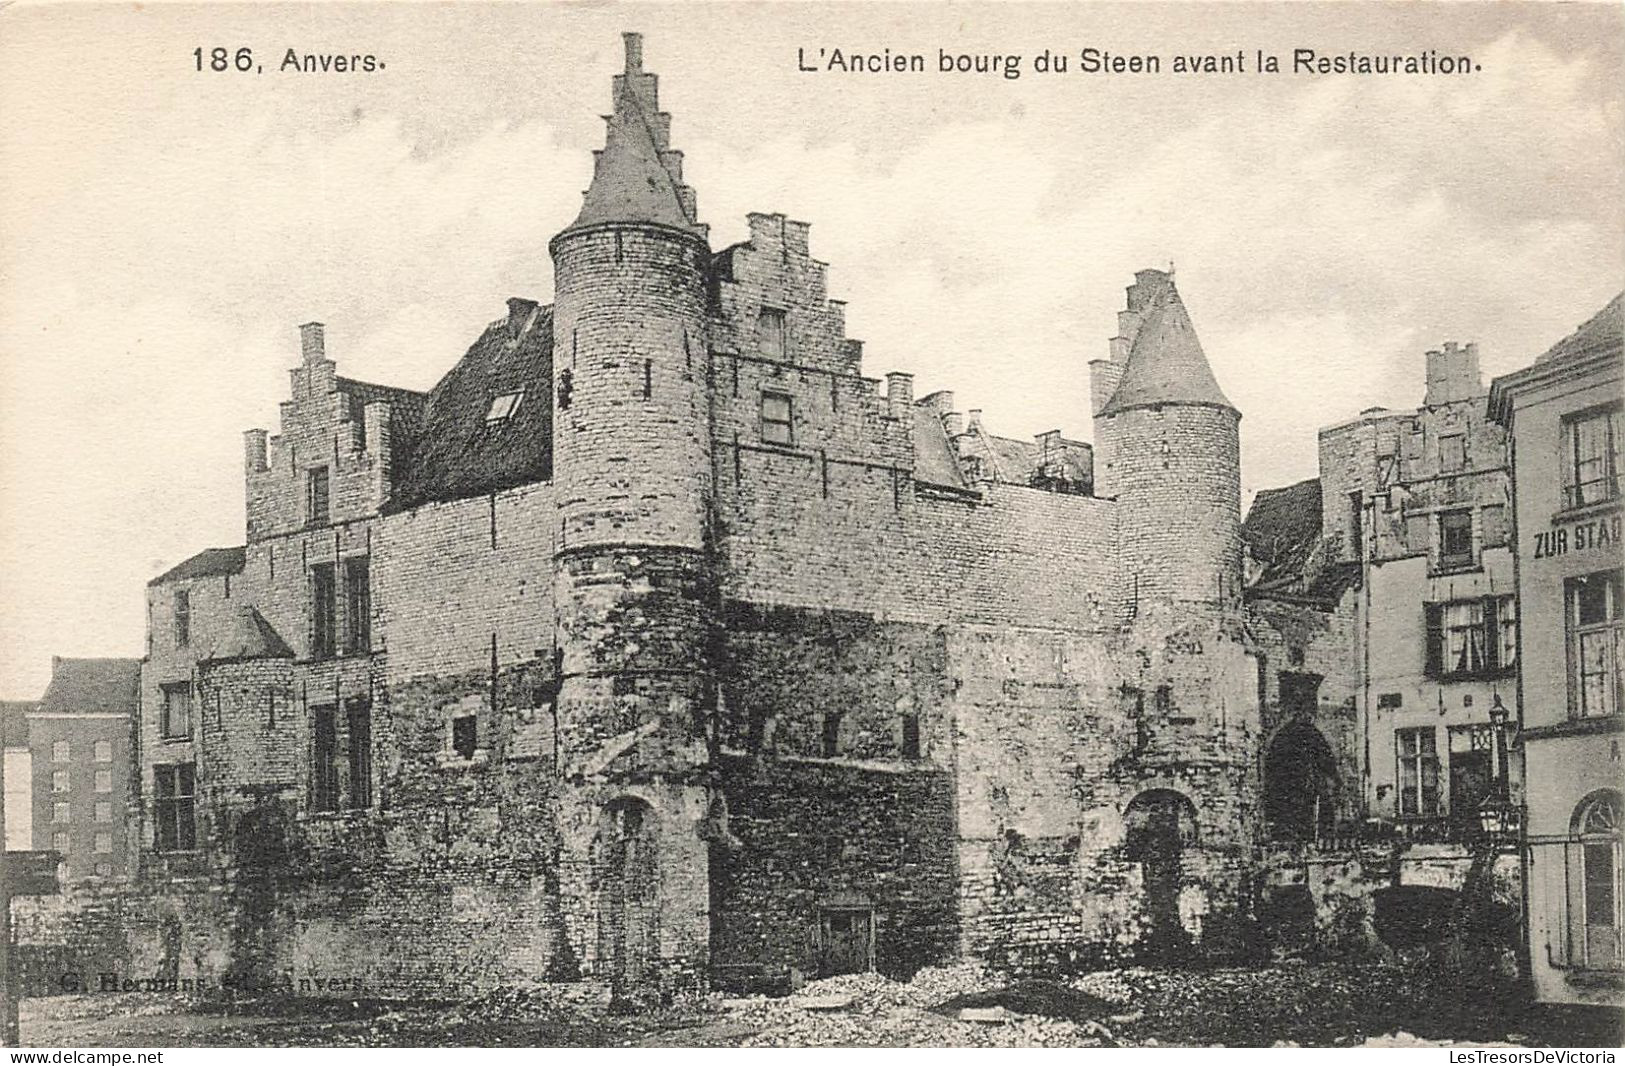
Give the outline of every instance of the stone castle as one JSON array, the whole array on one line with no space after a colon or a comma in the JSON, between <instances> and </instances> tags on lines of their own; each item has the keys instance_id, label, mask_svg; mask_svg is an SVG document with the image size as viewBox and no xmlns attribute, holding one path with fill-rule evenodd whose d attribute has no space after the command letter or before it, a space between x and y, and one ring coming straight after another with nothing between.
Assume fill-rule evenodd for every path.
<instances>
[{"instance_id":1,"label":"stone castle","mask_svg":"<svg viewBox=\"0 0 1625 1066\"><path fill-rule=\"evenodd\" d=\"M402 990L590 977L633 997L874 968L895 975L961 955L1029 971L1133 957L1232 953L1251 936L1259 863L1262 654L1243 597L1237 412L1215 380L1171 274L1137 273L1106 358L1091 362L1094 443L998 438L943 391L917 398L909 374L869 378L801 222L752 214L748 241L713 250L635 34L628 34L605 140L578 218L550 241L556 281L551 304L517 297L427 394L339 377L318 323L307 326L277 434L246 433L247 546L206 550L151 582L139 735L140 879L121 916L134 971L251 983L278 975Z\"/></svg>"}]
</instances>

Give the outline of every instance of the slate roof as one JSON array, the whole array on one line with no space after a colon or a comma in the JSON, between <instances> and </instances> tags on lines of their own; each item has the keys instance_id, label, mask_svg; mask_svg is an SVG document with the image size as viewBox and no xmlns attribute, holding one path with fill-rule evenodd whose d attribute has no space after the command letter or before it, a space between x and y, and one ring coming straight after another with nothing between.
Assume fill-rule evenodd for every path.
<instances>
[{"instance_id":1,"label":"slate roof","mask_svg":"<svg viewBox=\"0 0 1625 1066\"><path fill-rule=\"evenodd\" d=\"M948 436L940 413L931 407L916 402L914 409L915 431L915 480L922 483L957 488L966 488L954 446Z\"/></svg>"},{"instance_id":2,"label":"slate roof","mask_svg":"<svg viewBox=\"0 0 1625 1066\"><path fill-rule=\"evenodd\" d=\"M1319 479L1314 478L1281 488L1262 490L1255 497L1242 526L1242 537L1252 557L1263 565L1263 571L1253 584L1258 587L1295 583L1304 577L1304 570L1321 536L1322 522L1322 491Z\"/></svg>"},{"instance_id":3,"label":"slate roof","mask_svg":"<svg viewBox=\"0 0 1625 1066\"><path fill-rule=\"evenodd\" d=\"M1171 277L1167 279L1153 297L1131 346L1122 380L1100 412L1104 417L1130 409L1172 403L1216 406L1236 411L1220 389Z\"/></svg>"},{"instance_id":4,"label":"slate roof","mask_svg":"<svg viewBox=\"0 0 1625 1066\"><path fill-rule=\"evenodd\" d=\"M1602 309L1573 333L1562 339L1536 359L1536 363L1547 363L1579 358L1610 350L1618 351L1622 349L1622 336L1625 332L1625 293L1618 294Z\"/></svg>"},{"instance_id":5,"label":"slate roof","mask_svg":"<svg viewBox=\"0 0 1625 1066\"><path fill-rule=\"evenodd\" d=\"M38 705L38 713L72 714L134 714L138 711L141 664L139 659L111 658L54 658L52 679Z\"/></svg>"},{"instance_id":6,"label":"slate roof","mask_svg":"<svg viewBox=\"0 0 1625 1066\"><path fill-rule=\"evenodd\" d=\"M234 547L205 549L148 582L149 587L180 580L241 573L245 564L245 547Z\"/></svg>"},{"instance_id":7,"label":"slate roof","mask_svg":"<svg viewBox=\"0 0 1625 1066\"><path fill-rule=\"evenodd\" d=\"M264 617L252 606L244 606L237 612L230 631L217 640L203 660L213 662L271 658L293 658L295 653Z\"/></svg>"},{"instance_id":8,"label":"slate roof","mask_svg":"<svg viewBox=\"0 0 1625 1066\"><path fill-rule=\"evenodd\" d=\"M603 222L622 221L652 222L704 235L705 230L696 222L694 193L682 180L682 155L669 146L670 115L658 110L657 78L641 69L641 36L630 32L626 38L626 63L624 73L613 78L613 112L607 118L605 149L594 152L595 171L577 219L566 231Z\"/></svg>"},{"instance_id":9,"label":"slate roof","mask_svg":"<svg viewBox=\"0 0 1625 1066\"><path fill-rule=\"evenodd\" d=\"M399 511L427 503L475 496L551 478L552 346L551 309L517 297L510 301L510 316L491 324L427 396L415 443L399 460L391 510ZM494 398L518 392L524 394L509 418L497 423L487 422Z\"/></svg>"}]
</instances>

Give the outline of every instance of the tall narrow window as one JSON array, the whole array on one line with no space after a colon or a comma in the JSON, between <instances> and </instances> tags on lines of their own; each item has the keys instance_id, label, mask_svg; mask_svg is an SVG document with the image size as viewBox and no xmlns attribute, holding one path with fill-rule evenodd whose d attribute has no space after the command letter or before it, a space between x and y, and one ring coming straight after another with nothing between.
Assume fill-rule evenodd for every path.
<instances>
[{"instance_id":1,"label":"tall narrow window","mask_svg":"<svg viewBox=\"0 0 1625 1066\"><path fill-rule=\"evenodd\" d=\"M474 713L459 714L451 720L451 741L452 749L457 756L463 759L471 759L476 755L478 738L477 717Z\"/></svg>"},{"instance_id":2,"label":"tall narrow window","mask_svg":"<svg viewBox=\"0 0 1625 1066\"><path fill-rule=\"evenodd\" d=\"M783 310L765 307L760 310L758 318L758 340L760 353L767 358L783 359L786 352L786 316Z\"/></svg>"},{"instance_id":3,"label":"tall narrow window","mask_svg":"<svg viewBox=\"0 0 1625 1066\"><path fill-rule=\"evenodd\" d=\"M919 716L915 714L903 715L902 727L902 754L904 759L918 759L921 753L920 744L920 725Z\"/></svg>"},{"instance_id":4,"label":"tall narrow window","mask_svg":"<svg viewBox=\"0 0 1625 1066\"><path fill-rule=\"evenodd\" d=\"M761 432L763 441L770 444L789 445L793 443L793 427L791 397L782 393L764 392L761 398Z\"/></svg>"},{"instance_id":5,"label":"tall narrow window","mask_svg":"<svg viewBox=\"0 0 1625 1066\"><path fill-rule=\"evenodd\" d=\"M1349 494L1350 526L1350 536L1349 540L1351 553L1355 559L1364 559L1363 536L1363 518L1364 504L1363 493L1358 490Z\"/></svg>"},{"instance_id":6,"label":"tall narrow window","mask_svg":"<svg viewBox=\"0 0 1625 1066\"><path fill-rule=\"evenodd\" d=\"M840 728L843 716L842 712L828 712L824 717L823 723L822 752L825 757L834 757L840 754Z\"/></svg>"},{"instance_id":7,"label":"tall narrow window","mask_svg":"<svg viewBox=\"0 0 1625 1066\"><path fill-rule=\"evenodd\" d=\"M1445 472L1457 472L1463 470L1466 464L1466 436L1458 433L1439 437L1441 470Z\"/></svg>"},{"instance_id":8,"label":"tall narrow window","mask_svg":"<svg viewBox=\"0 0 1625 1066\"><path fill-rule=\"evenodd\" d=\"M1433 817L1439 814L1439 763L1436 747L1436 730L1432 727L1396 730L1396 741L1398 761L1399 815L1406 817Z\"/></svg>"},{"instance_id":9,"label":"tall narrow window","mask_svg":"<svg viewBox=\"0 0 1625 1066\"><path fill-rule=\"evenodd\" d=\"M312 767L310 808L314 811L323 812L337 811L338 803L337 737L335 708L331 706L312 707Z\"/></svg>"},{"instance_id":10,"label":"tall narrow window","mask_svg":"<svg viewBox=\"0 0 1625 1066\"><path fill-rule=\"evenodd\" d=\"M163 685L163 700L160 710L160 734L165 739L183 739L191 737L191 716L192 691L190 682L180 682Z\"/></svg>"},{"instance_id":11,"label":"tall narrow window","mask_svg":"<svg viewBox=\"0 0 1625 1066\"><path fill-rule=\"evenodd\" d=\"M345 566L346 610L346 650L353 654L363 654L371 651L370 630L371 613L369 560L366 556L347 558Z\"/></svg>"},{"instance_id":12,"label":"tall narrow window","mask_svg":"<svg viewBox=\"0 0 1625 1066\"><path fill-rule=\"evenodd\" d=\"M1499 644L1496 665L1503 670L1509 670L1517 665L1517 601L1515 596L1505 596L1496 598L1492 601L1495 614L1494 625L1494 632Z\"/></svg>"},{"instance_id":13,"label":"tall narrow window","mask_svg":"<svg viewBox=\"0 0 1625 1066\"><path fill-rule=\"evenodd\" d=\"M1466 509L1441 512L1438 517L1439 539L1439 552L1438 565L1440 569L1453 569L1471 566L1474 560L1472 533L1472 512Z\"/></svg>"},{"instance_id":14,"label":"tall narrow window","mask_svg":"<svg viewBox=\"0 0 1625 1066\"><path fill-rule=\"evenodd\" d=\"M1622 685L1621 663L1625 656L1625 616L1622 612L1621 571L1611 570L1569 579L1566 588L1572 708L1577 717L1593 717L1621 713L1625 708L1625 689Z\"/></svg>"},{"instance_id":15,"label":"tall narrow window","mask_svg":"<svg viewBox=\"0 0 1625 1066\"><path fill-rule=\"evenodd\" d=\"M325 525L330 520L330 500L329 471L326 466L310 469L307 474L307 524L313 526Z\"/></svg>"},{"instance_id":16,"label":"tall narrow window","mask_svg":"<svg viewBox=\"0 0 1625 1066\"><path fill-rule=\"evenodd\" d=\"M352 699L346 703L348 755L350 786L350 808L363 809L372 806L372 761L370 727L370 701L363 699Z\"/></svg>"},{"instance_id":17,"label":"tall narrow window","mask_svg":"<svg viewBox=\"0 0 1625 1066\"><path fill-rule=\"evenodd\" d=\"M174 634L176 648L183 648L189 646L191 616L189 591L185 589L178 589L174 591L173 608Z\"/></svg>"},{"instance_id":18,"label":"tall narrow window","mask_svg":"<svg viewBox=\"0 0 1625 1066\"><path fill-rule=\"evenodd\" d=\"M1625 823L1625 806L1618 791L1607 788L1589 796L1576 811L1571 826L1570 862L1571 910L1569 938L1574 962L1594 970L1618 970L1625 965L1625 940L1620 936L1625 919L1622 907L1621 864L1621 830Z\"/></svg>"},{"instance_id":19,"label":"tall narrow window","mask_svg":"<svg viewBox=\"0 0 1625 1066\"><path fill-rule=\"evenodd\" d=\"M1621 409L1617 404L1609 408L1595 409L1567 418L1562 425L1562 475L1565 507L1576 507L1617 498L1620 494Z\"/></svg>"},{"instance_id":20,"label":"tall narrow window","mask_svg":"<svg viewBox=\"0 0 1625 1066\"><path fill-rule=\"evenodd\" d=\"M332 657L335 653L335 577L333 564L324 563L311 566L311 657L316 659Z\"/></svg>"},{"instance_id":21,"label":"tall narrow window","mask_svg":"<svg viewBox=\"0 0 1625 1066\"><path fill-rule=\"evenodd\" d=\"M155 802L155 845L158 851L192 850L196 847L195 826L195 765L191 763L154 766Z\"/></svg>"}]
</instances>

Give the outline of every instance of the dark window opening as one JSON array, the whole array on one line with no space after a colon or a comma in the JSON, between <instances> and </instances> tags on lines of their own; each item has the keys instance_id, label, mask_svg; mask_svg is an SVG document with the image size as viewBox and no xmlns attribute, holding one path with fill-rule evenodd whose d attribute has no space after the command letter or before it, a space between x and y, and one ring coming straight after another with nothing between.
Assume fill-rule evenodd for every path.
<instances>
[{"instance_id":1,"label":"dark window opening","mask_svg":"<svg viewBox=\"0 0 1625 1066\"><path fill-rule=\"evenodd\" d=\"M372 760L370 726L370 701L363 699L353 699L346 703L348 755L350 786L350 808L355 809L364 809L372 806Z\"/></svg>"},{"instance_id":2,"label":"dark window opening","mask_svg":"<svg viewBox=\"0 0 1625 1066\"><path fill-rule=\"evenodd\" d=\"M337 733L335 708L331 706L312 707L312 734L313 748L310 809L321 812L332 812L338 809L339 789L337 762Z\"/></svg>"},{"instance_id":3,"label":"dark window opening","mask_svg":"<svg viewBox=\"0 0 1625 1066\"><path fill-rule=\"evenodd\" d=\"M903 716L902 727L902 754L905 759L919 759L921 754L920 735L920 723L919 716L914 713Z\"/></svg>"},{"instance_id":4,"label":"dark window opening","mask_svg":"<svg viewBox=\"0 0 1625 1066\"><path fill-rule=\"evenodd\" d=\"M823 722L822 751L825 757L836 757L840 752L840 729L843 716L842 712L830 712L825 715Z\"/></svg>"},{"instance_id":5,"label":"dark window opening","mask_svg":"<svg viewBox=\"0 0 1625 1066\"><path fill-rule=\"evenodd\" d=\"M345 564L346 610L346 649L352 653L366 653L371 651L370 630L371 609L370 596L370 564L367 556L349 558Z\"/></svg>"},{"instance_id":6,"label":"dark window opening","mask_svg":"<svg viewBox=\"0 0 1625 1066\"><path fill-rule=\"evenodd\" d=\"M189 681L163 685L163 701L160 711L160 733L164 739L184 739L191 736L191 719L192 689Z\"/></svg>"},{"instance_id":7,"label":"dark window opening","mask_svg":"<svg viewBox=\"0 0 1625 1066\"><path fill-rule=\"evenodd\" d=\"M1426 636L1424 672L1428 677L1446 679L1490 676L1514 668L1517 656L1517 623L1516 600L1510 595L1424 605Z\"/></svg>"},{"instance_id":8,"label":"dark window opening","mask_svg":"<svg viewBox=\"0 0 1625 1066\"><path fill-rule=\"evenodd\" d=\"M190 626L191 616L189 591L185 589L177 589L174 594L174 634L176 647L183 648L188 646L190 639Z\"/></svg>"},{"instance_id":9,"label":"dark window opening","mask_svg":"<svg viewBox=\"0 0 1625 1066\"><path fill-rule=\"evenodd\" d=\"M751 707L749 715L748 750L755 752L762 751L767 741L769 715L767 709L761 706Z\"/></svg>"},{"instance_id":10,"label":"dark window opening","mask_svg":"<svg viewBox=\"0 0 1625 1066\"><path fill-rule=\"evenodd\" d=\"M155 820L155 848L161 852L194 850L196 846L195 825L195 766L191 763L154 766Z\"/></svg>"},{"instance_id":11,"label":"dark window opening","mask_svg":"<svg viewBox=\"0 0 1625 1066\"><path fill-rule=\"evenodd\" d=\"M1472 513L1469 509L1442 512L1439 516L1439 566L1443 569L1466 567L1473 564Z\"/></svg>"},{"instance_id":12,"label":"dark window opening","mask_svg":"<svg viewBox=\"0 0 1625 1066\"><path fill-rule=\"evenodd\" d=\"M311 469L307 474L307 525L317 526L326 524L330 518L330 492L328 468L324 466Z\"/></svg>"},{"instance_id":13,"label":"dark window opening","mask_svg":"<svg viewBox=\"0 0 1625 1066\"><path fill-rule=\"evenodd\" d=\"M1358 490L1349 494L1350 516L1350 535L1349 539L1351 554L1357 559L1364 559L1363 542L1363 493Z\"/></svg>"},{"instance_id":14,"label":"dark window opening","mask_svg":"<svg viewBox=\"0 0 1625 1066\"><path fill-rule=\"evenodd\" d=\"M311 658L331 658L335 653L335 632L336 596L334 566L328 562L311 566Z\"/></svg>"},{"instance_id":15,"label":"dark window opening","mask_svg":"<svg viewBox=\"0 0 1625 1066\"><path fill-rule=\"evenodd\" d=\"M472 759L477 749L477 718L472 713L456 717L452 721L452 749L462 759Z\"/></svg>"}]
</instances>

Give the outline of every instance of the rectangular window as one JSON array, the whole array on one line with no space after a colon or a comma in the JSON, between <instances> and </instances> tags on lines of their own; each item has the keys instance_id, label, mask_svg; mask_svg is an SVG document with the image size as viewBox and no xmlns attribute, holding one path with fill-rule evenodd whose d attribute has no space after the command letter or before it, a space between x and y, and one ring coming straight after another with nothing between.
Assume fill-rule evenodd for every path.
<instances>
[{"instance_id":1,"label":"rectangular window","mask_svg":"<svg viewBox=\"0 0 1625 1066\"><path fill-rule=\"evenodd\" d=\"M70 772L65 770L59 770L52 773L52 791L55 793L66 793L70 791Z\"/></svg>"},{"instance_id":2,"label":"rectangular window","mask_svg":"<svg viewBox=\"0 0 1625 1066\"><path fill-rule=\"evenodd\" d=\"M337 733L335 708L331 706L312 707L312 771L310 809L319 812L332 812L338 809Z\"/></svg>"},{"instance_id":3,"label":"rectangular window","mask_svg":"<svg viewBox=\"0 0 1625 1066\"><path fill-rule=\"evenodd\" d=\"M173 608L174 634L176 648L183 648L189 646L190 636L190 600L189 591L185 589L178 589L174 591Z\"/></svg>"},{"instance_id":4,"label":"rectangular window","mask_svg":"<svg viewBox=\"0 0 1625 1066\"><path fill-rule=\"evenodd\" d=\"M66 740L57 740L52 742L52 761L56 763L65 763L71 761L71 743Z\"/></svg>"},{"instance_id":5,"label":"rectangular window","mask_svg":"<svg viewBox=\"0 0 1625 1066\"><path fill-rule=\"evenodd\" d=\"M1438 517L1439 541L1438 565L1440 569L1452 569L1471 566L1474 560L1472 530L1472 511L1463 509L1441 512Z\"/></svg>"},{"instance_id":6,"label":"rectangular window","mask_svg":"<svg viewBox=\"0 0 1625 1066\"><path fill-rule=\"evenodd\" d=\"M1466 463L1465 434L1453 434L1439 437L1441 471L1454 472L1464 470Z\"/></svg>"},{"instance_id":7,"label":"rectangular window","mask_svg":"<svg viewBox=\"0 0 1625 1066\"><path fill-rule=\"evenodd\" d=\"M1484 548L1499 547L1506 544L1509 534L1506 515L1506 506L1499 504L1485 505L1480 511L1481 536Z\"/></svg>"},{"instance_id":8,"label":"rectangular window","mask_svg":"<svg viewBox=\"0 0 1625 1066\"><path fill-rule=\"evenodd\" d=\"M1501 596L1425 605L1427 637L1425 673L1428 677L1448 679L1486 676L1510 669L1516 664L1517 620L1515 597Z\"/></svg>"},{"instance_id":9,"label":"rectangular window","mask_svg":"<svg viewBox=\"0 0 1625 1066\"><path fill-rule=\"evenodd\" d=\"M1609 408L1595 409L1565 418L1562 427L1562 467L1564 508L1570 508L1615 499L1620 495L1620 471L1621 409L1617 404Z\"/></svg>"},{"instance_id":10,"label":"rectangular window","mask_svg":"<svg viewBox=\"0 0 1625 1066\"><path fill-rule=\"evenodd\" d=\"M96 854L109 854L113 851L112 836L111 832L97 832L94 838L94 846Z\"/></svg>"},{"instance_id":11,"label":"rectangular window","mask_svg":"<svg viewBox=\"0 0 1625 1066\"><path fill-rule=\"evenodd\" d=\"M843 716L841 712L830 712L825 715L823 720L822 753L825 757L834 757L840 755L840 729Z\"/></svg>"},{"instance_id":12,"label":"rectangular window","mask_svg":"<svg viewBox=\"0 0 1625 1066\"><path fill-rule=\"evenodd\" d=\"M1571 707L1577 717L1596 717L1620 713L1625 706L1625 691L1622 687L1621 661L1625 656L1625 624L1621 601L1621 571L1612 570L1569 579L1566 584L1570 670Z\"/></svg>"},{"instance_id":13,"label":"rectangular window","mask_svg":"<svg viewBox=\"0 0 1625 1066\"><path fill-rule=\"evenodd\" d=\"M66 824L71 822L71 805L66 802L55 802L53 806L52 822L59 824Z\"/></svg>"},{"instance_id":14,"label":"rectangular window","mask_svg":"<svg viewBox=\"0 0 1625 1066\"><path fill-rule=\"evenodd\" d=\"M761 398L761 434L764 442L788 446L793 443L793 427L791 397L780 393L764 392Z\"/></svg>"},{"instance_id":15,"label":"rectangular window","mask_svg":"<svg viewBox=\"0 0 1625 1066\"><path fill-rule=\"evenodd\" d=\"M330 500L329 469L324 466L311 469L307 473L307 524L311 526L326 525L330 518Z\"/></svg>"},{"instance_id":16,"label":"rectangular window","mask_svg":"<svg viewBox=\"0 0 1625 1066\"><path fill-rule=\"evenodd\" d=\"M311 607L311 657L315 659L330 658L335 654L336 598L334 566L330 563L314 564L310 569Z\"/></svg>"},{"instance_id":17,"label":"rectangular window","mask_svg":"<svg viewBox=\"0 0 1625 1066\"><path fill-rule=\"evenodd\" d=\"M1433 726L1396 730L1397 761L1399 798L1399 815L1403 817L1436 817L1439 813L1439 761L1436 749L1436 732Z\"/></svg>"},{"instance_id":18,"label":"rectangular window","mask_svg":"<svg viewBox=\"0 0 1625 1066\"><path fill-rule=\"evenodd\" d=\"M345 563L346 612L346 650L353 654L367 653L371 651L370 632L370 619L371 615L369 559L365 556L348 558Z\"/></svg>"},{"instance_id":19,"label":"rectangular window","mask_svg":"<svg viewBox=\"0 0 1625 1066\"><path fill-rule=\"evenodd\" d=\"M65 854L70 850L70 837L69 833L59 831L52 834L52 850Z\"/></svg>"},{"instance_id":20,"label":"rectangular window","mask_svg":"<svg viewBox=\"0 0 1625 1066\"><path fill-rule=\"evenodd\" d=\"M1355 559L1364 559L1363 542L1363 520L1364 502L1363 493L1359 491L1349 493L1349 510L1350 532L1349 541L1351 553Z\"/></svg>"},{"instance_id":21,"label":"rectangular window","mask_svg":"<svg viewBox=\"0 0 1625 1066\"><path fill-rule=\"evenodd\" d=\"M113 806L111 802L105 801L98 801L95 805L95 821L98 823L111 823L113 820Z\"/></svg>"},{"instance_id":22,"label":"rectangular window","mask_svg":"<svg viewBox=\"0 0 1625 1066\"><path fill-rule=\"evenodd\" d=\"M763 307L758 315L758 340L760 353L768 358L783 359L786 353L786 313L782 310Z\"/></svg>"},{"instance_id":23,"label":"rectangular window","mask_svg":"<svg viewBox=\"0 0 1625 1066\"><path fill-rule=\"evenodd\" d=\"M350 786L350 808L355 809L365 809L372 805L372 776L370 722L370 702L364 699L354 699L346 702L348 755Z\"/></svg>"},{"instance_id":24,"label":"rectangular window","mask_svg":"<svg viewBox=\"0 0 1625 1066\"><path fill-rule=\"evenodd\" d=\"M191 711L192 695L190 681L163 685L163 702L160 709L160 735L167 739L184 739L191 736Z\"/></svg>"},{"instance_id":25,"label":"rectangular window","mask_svg":"<svg viewBox=\"0 0 1625 1066\"><path fill-rule=\"evenodd\" d=\"M472 714L465 714L451 719L451 739L453 751L462 759L472 759L477 749L477 717Z\"/></svg>"},{"instance_id":26,"label":"rectangular window","mask_svg":"<svg viewBox=\"0 0 1625 1066\"><path fill-rule=\"evenodd\" d=\"M112 793L112 774L110 770L95 770L94 785L96 793Z\"/></svg>"},{"instance_id":27,"label":"rectangular window","mask_svg":"<svg viewBox=\"0 0 1625 1066\"><path fill-rule=\"evenodd\" d=\"M111 740L103 740L98 740L94 742L94 760L97 762L112 762L112 745Z\"/></svg>"},{"instance_id":28,"label":"rectangular window","mask_svg":"<svg viewBox=\"0 0 1625 1066\"><path fill-rule=\"evenodd\" d=\"M906 759L918 759L920 755L920 724L918 715L910 714L903 717L902 755Z\"/></svg>"},{"instance_id":29,"label":"rectangular window","mask_svg":"<svg viewBox=\"0 0 1625 1066\"><path fill-rule=\"evenodd\" d=\"M160 851L183 851L195 849L195 766L191 763L154 766L155 824L155 848Z\"/></svg>"}]
</instances>

